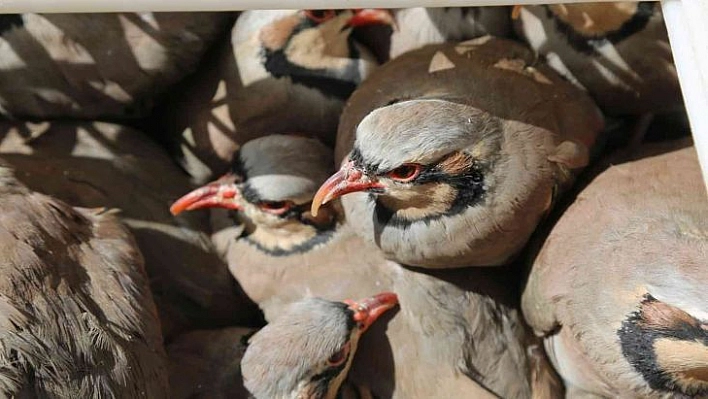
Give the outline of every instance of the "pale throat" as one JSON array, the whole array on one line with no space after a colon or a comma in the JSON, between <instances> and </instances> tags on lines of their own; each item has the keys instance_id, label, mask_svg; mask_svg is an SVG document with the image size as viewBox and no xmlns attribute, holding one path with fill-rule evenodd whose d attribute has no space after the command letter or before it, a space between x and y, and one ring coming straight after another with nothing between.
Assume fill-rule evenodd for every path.
<instances>
[{"instance_id":1,"label":"pale throat","mask_svg":"<svg viewBox=\"0 0 708 399\"><path fill-rule=\"evenodd\" d=\"M408 189L389 189L388 194L377 196L377 201L386 208L395 213L396 216L410 220L420 219L446 213L451 207L457 195L458 191L450 185L439 183L431 183Z\"/></svg>"},{"instance_id":2,"label":"pale throat","mask_svg":"<svg viewBox=\"0 0 708 399\"><path fill-rule=\"evenodd\" d=\"M268 249L272 250L281 249L279 250L289 251L303 245L317 236L318 232L314 226L304 224L296 220L288 220L277 225L246 223L245 231L249 239Z\"/></svg>"}]
</instances>

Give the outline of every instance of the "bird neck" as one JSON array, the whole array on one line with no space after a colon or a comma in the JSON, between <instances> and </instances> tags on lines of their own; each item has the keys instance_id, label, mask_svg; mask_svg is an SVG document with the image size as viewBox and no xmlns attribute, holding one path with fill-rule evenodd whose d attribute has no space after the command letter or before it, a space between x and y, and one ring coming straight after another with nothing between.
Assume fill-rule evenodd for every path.
<instances>
[{"instance_id":1,"label":"bird neck","mask_svg":"<svg viewBox=\"0 0 708 399\"><path fill-rule=\"evenodd\" d=\"M334 223L319 226L314 224L304 223L300 219L289 219L278 225L259 224L255 224L248 220L245 221L245 226L243 239L261 251L272 256L286 256L304 253L326 243L331 239L335 232L335 228Z\"/></svg>"}]
</instances>

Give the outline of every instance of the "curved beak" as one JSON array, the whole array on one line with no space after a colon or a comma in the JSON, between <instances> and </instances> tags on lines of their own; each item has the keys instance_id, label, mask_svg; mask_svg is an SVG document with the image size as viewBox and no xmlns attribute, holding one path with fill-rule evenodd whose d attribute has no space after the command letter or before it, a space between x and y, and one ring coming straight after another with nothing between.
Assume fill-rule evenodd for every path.
<instances>
[{"instance_id":1,"label":"curved beak","mask_svg":"<svg viewBox=\"0 0 708 399\"><path fill-rule=\"evenodd\" d=\"M341 167L341 169L324 182L319 188L312 201L311 210L312 215L316 217L320 207L330 201L346 194L354 192L369 191L381 192L385 187L384 185L375 180L370 179L364 172L354 166L353 161L349 161Z\"/></svg>"},{"instance_id":2,"label":"curved beak","mask_svg":"<svg viewBox=\"0 0 708 399\"><path fill-rule=\"evenodd\" d=\"M188 211L206 208L221 208L237 210L242 208L235 201L238 195L238 189L233 176L227 175L216 181L194 190L178 199L170 208L170 211L174 216L184 211Z\"/></svg>"},{"instance_id":3,"label":"curved beak","mask_svg":"<svg viewBox=\"0 0 708 399\"><path fill-rule=\"evenodd\" d=\"M388 310L394 307L398 304L398 299L396 294L391 292L383 292L371 297L358 301L345 300L344 303L348 304L350 309L354 312L353 319L360 325L359 330L361 334L368 329L378 318Z\"/></svg>"},{"instance_id":4,"label":"curved beak","mask_svg":"<svg viewBox=\"0 0 708 399\"><path fill-rule=\"evenodd\" d=\"M354 9L354 15L347 21L346 25L352 27L358 27L370 25L388 25L396 29L396 25L390 10L382 9Z\"/></svg>"}]
</instances>

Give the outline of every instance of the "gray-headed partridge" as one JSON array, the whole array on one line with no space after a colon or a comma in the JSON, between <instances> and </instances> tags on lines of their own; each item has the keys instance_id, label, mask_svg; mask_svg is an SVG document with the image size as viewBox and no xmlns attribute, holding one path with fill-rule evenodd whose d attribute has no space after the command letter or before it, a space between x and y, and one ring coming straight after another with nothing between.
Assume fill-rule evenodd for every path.
<instances>
[{"instance_id":1,"label":"gray-headed partridge","mask_svg":"<svg viewBox=\"0 0 708 399\"><path fill-rule=\"evenodd\" d=\"M659 2L642 1L637 2L612 2L517 6L515 27L520 36L536 51L545 58L551 67L577 85L587 90L601 108L608 114L643 114L681 110L682 102L681 93Z\"/></svg>"},{"instance_id":2,"label":"gray-headed partridge","mask_svg":"<svg viewBox=\"0 0 708 399\"><path fill-rule=\"evenodd\" d=\"M225 172L229 167L233 153L246 141L269 134L286 134L295 133L316 137L329 144L334 144L338 119L345 100L377 64L372 54L351 37L354 27L380 23L391 23L391 15L385 10L255 10L242 13L233 28L230 39L221 44L205 61L202 68L182 87L178 87L173 99L163 107L161 120L165 128L164 138L173 148L185 169L199 182L203 183Z\"/></svg>"},{"instance_id":3,"label":"gray-headed partridge","mask_svg":"<svg viewBox=\"0 0 708 399\"><path fill-rule=\"evenodd\" d=\"M307 296L316 296L332 300L365 296L383 290L396 291L402 308L388 323L373 327L361 343L362 353L358 355L349 378L358 386L368 387L375 396L395 398L462 397L477 398L500 396L514 398L551 397L554 381L542 364L542 355L532 349L536 343L515 307L513 274L504 268L488 269L470 268L439 271L410 269L384 259L378 248L358 236L344 223L336 202L324 205L316 218L308 211L316 189L333 170L330 151L314 139L292 136L271 135L246 143L235 157L234 173L184 196L172 206L173 213L212 206L235 210L234 221L226 219L227 227L214 235L217 247L227 258L230 269L248 295L260 305L269 321L277 320L286 305Z\"/></svg>"},{"instance_id":4,"label":"gray-headed partridge","mask_svg":"<svg viewBox=\"0 0 708 399\"><path fill-rule=\"evenodd\" d=\"M227 27L234 15L227 13L143 13L71 14L0 14L0 94L0 114L18 117L43 118L70 117L87 119L110 118L132 118L146 116L151 110L155 97L195 68L206 49Z\"/></svg>"},{"instance_id":5,"label":"gray-headed partridge","mask_svg":"<svg viewBox=\"0 0 708 399\"><path fill-rule=\"evenodd\" d=\"M565 381L569 397L586 398L708 398L708 278L708 200L694 149L690 147L610 167L591 182L559 219L536 258L522 301L525 316L537 333L545 336L545 346L557 369Z\"/></svg>"},{"instance_id":6,"label":"gray-headed partridge","mask_svg":"<svg viewBox=\"0 0 708 399\"><path fill-rule=\"evenodd\" d=\"M209 220L203 215L186 215L175 220L165 208L171 199L189 189L188 178L169 158L163 150L146 138L142 132L114 124L102 123L45 122L40 123L0 122L0 153L4 159L15 167L17 178L32 189L83 207L108 207L120 209L119 217L132 231L142 254L163 325L163 331L167 338L186 328L217 326L235 323L248 325L257 315L246 297L238 289L226 266L215 252L207 234Z\"/></svg>"},{"instance_id":7,"label":"gray-headed partridge","mask_svg":"<svg viewBox=\"0 0 708 399\"><path fill-rule=\"evenodd\" d=\"M74 208L58 200L32 191L15 179L12 170L3 165L0 169L0 248L2 254L0 289L0 396L10 398L168 398L167 368L158 318L145 275L142 258L131 235L112 213L101 209Z\"/></svg>"},{"instance_id":8,"label":"gray-headed partridge","mask_svg":"<svg viewBox=\"0 0 708 399\"><path fill-rule=\"evenodd\" d=\"M485 36L458 44L431 45L402 55L375 71L352 96L342 116L339 128L335 160L342 168L320 188L313 202L312 213L316 216L320 205L342 195L348 223L361 235L379 247L388 258L407 265L435 268L500 265L506 263L520 251L542 217L552 206L555 196L571 182L574 174L588 163L589 151L603 125L601 116L589 97L535 59L531 51L514 42Z\"/></svg>"},{"instance_id":9,"label":"gray-headed partridge","mask_svg":"<svg viewBox=\"0 0 708 399\"><path fill-rule=\"evenodd\" d=\"M264 327L249 339L248 347L241 362L244 385L256 399L289 398L335 399L341 385L344 381L354 358L361 335L382 315L397 304L396 294L385 292L357 301L335 302L319 298L307 298L287 306L279 317Z\"/></svg>"},{"instance_id":10,"label":"gray-headed partridge","mask_svg":"<svg viewBox=\"0 0 708 399\"><path fill-rule=\"evenodd\" d=\"M462 41L486 35L490 35L498 37L507 37L511 34L510 12L509 7L438 7L430 8L416 7L414 8L394 9L390 10L393 16L393 24L389 27L374 26L355 33L355 37L372 50L380 61L387 61L404 53L427 45L453 41Z\"/></svg>"}]
</instances>

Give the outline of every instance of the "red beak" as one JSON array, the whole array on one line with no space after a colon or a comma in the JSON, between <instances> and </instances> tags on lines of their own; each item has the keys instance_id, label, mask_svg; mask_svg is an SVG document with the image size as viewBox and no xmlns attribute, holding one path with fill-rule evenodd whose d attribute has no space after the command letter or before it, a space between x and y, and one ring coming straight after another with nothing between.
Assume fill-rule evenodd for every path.
<instances>
[{"instance_id":1,"label":"red beak","mask_svg":"<svg viewBox=\"0 0 708 399\"><path fill-rule=\"evenodd\" d=\"M347 22L347 26L356 27L371 25L391 25L395 30L396 26L395 21L390 11L385 9L355 9L352 18Z\"/></svg>"},{"instance_id":2,"label":"red beak","mask_svg":"<svg viewBox=\"0 0 708 399\"><path fill-rule=\"evenodd\" d=\"M235 182L236 178L232 175L226 175L218 180L202 187L194 190L178 199L170 208L170 212L175 215L185 211L207 208L221 208L238 210L242 208L234 201L238 195L238 190Z\"/></svg>"},{"instance_id":3,"label":"red beak","mask_svg":"<svg viewBox=\"0 0 708 399\"><path fill-rule=\"evenodd\" d=\"M313 199L311 207L311 214L316 217L319 209L323 205L332 200L348 193L373 190L380 190L386 187L376 180L372 180L359 169L355 167L353 161L349 161L341 167L341 169L324 182L318 190Z\"/></svg>"},{"instance_id":4,"label":"red beak","mask_svg":"<svg viewBox=\"0 0 708 399\"><path fill-rule=\"evenodd\" d=\"M396 293L384 292L371 297L361 300L357 302L349 300L344 301L354 313L353 318L359 325L359 332L362 333L368 329L378 318L388 310L394 307L398 304L398 299Z\"/></svg>"}]
</instances>

